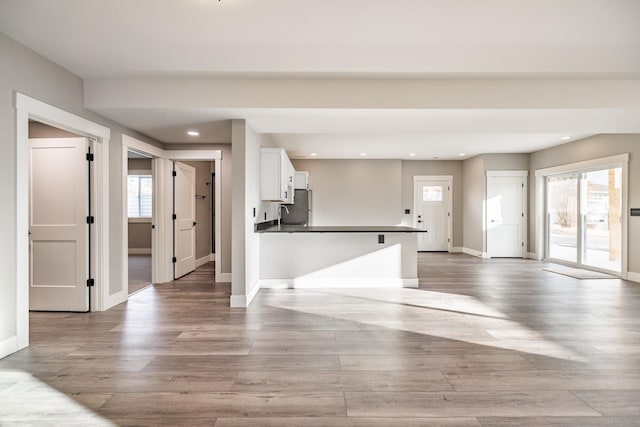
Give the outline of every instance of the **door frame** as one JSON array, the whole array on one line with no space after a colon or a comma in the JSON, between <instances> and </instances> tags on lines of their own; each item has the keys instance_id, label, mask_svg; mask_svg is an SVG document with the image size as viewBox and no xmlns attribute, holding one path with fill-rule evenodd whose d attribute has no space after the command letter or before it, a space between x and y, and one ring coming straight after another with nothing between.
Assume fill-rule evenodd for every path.
<instances>
[{"instance_id":1,"label":"door frame","mask_svg":"<svg viewBox=\"0 0 640 427\"><path fill-rule=\"evenodd\" d=\"M487 211L488 207L487 199L488 191L488 182L490 177L521 177L523 182L522 193L522 210L523 214L522 221L522 236L523 244L521 254L522 259L527 257L528 235L528 211L527 207L528 195L528 170L510 170L506 171L488 170L486 171L485 186L485 191L483 217L483 244L485 256L482 258L491 258L488 249L488 225L487 227L488 213Z\"/></svg>"},{"instance_id":2,"label":"door frame","mask_svg":"<svg viewBox=\"0 0 640 427\"><path fill-rule=\"evenodd\" d=\"M535 238L536 246L535 259L543 261L546 254L546 240L547 236L546 215L546 188L545 181L547 176L566 173L581 172L588 170L603 169L617 167L621 167L622 173L621 240L621 267L620 278L627 279L629 275L628 268L628 194L629 190L628 175L629 152L616 155L546 168L535 170L536 186L536 233ZM582 265L581 268L600 271L596 268ZM608 270L607 273L613 274Z\"/></svg>"},{"instance_id":3,"label":"door frame","mask_svg":"<svg viewBox=\"0 0 640 427\"><path fill-rule=\"evenodd\" d=\"M14 91L14 105L16 112L15 124L16 128L15 148L16 154L15 197L15 212L16 226L14 238L15 244L15 270L16 340L11 349L17 351L29 345L29 268L28 205L29 167L28 156L29 119L31 119L92 139L95 155L92 194L94 205L94 216L92 250L95 269L94 275L95 285L90 291L92 296L92 311L102 311L114 305L114 298L109 293L109 247L108 228L109 220L108 185L110 129L91 121L20 93Z\"/></svg>"},{"instance_id":4,"label":"door frame","mask_svg":"<svg viewBox=\"0 0 640 427\"><path fill-rule=\"evenodd\" d=\"M186 150L166 150L123 133L122 138L122 181L123 185L122 204L122 217L125 225L128 219L127 210L127 151L131 150L152 157L152 172L154 189L153 212L153 223L155 227L152 231L152 283L168 283L173 280L173 227L172 220L173 206L172 181L173 161L179 160L190 161L213 161L216 177L221 177L221 167L222 151L210 149ZM216 252L216 259L220 259L221 244L220 239L221 222L220 209L220 179L216 179L215 183L216 199L215 208ZM123 268L122 277L123 283L128 283L128 231L123 226ZM220 281L220 273L216 268L215 277L216 282Z\"/></svg>"},{"instance_id":5,"label":"door frame","mask_svg":"<svg viewBox=\"0 0 640 427\"><path fill-rule=\"evenodd\" d=\"M425 176L421 175L413 175L413 208L412 223L415 228L417 224L417 217L416 215L417 209L416 191L417 181L447 181L449 195L447 205L448 215L447 219L448 247L447 251L452 253L453 238L452 234L453 230L452 227L454 211L453 210L453 175L448 175L444 176L440 175L429 175Z\"/></svg>"}]
</instances>

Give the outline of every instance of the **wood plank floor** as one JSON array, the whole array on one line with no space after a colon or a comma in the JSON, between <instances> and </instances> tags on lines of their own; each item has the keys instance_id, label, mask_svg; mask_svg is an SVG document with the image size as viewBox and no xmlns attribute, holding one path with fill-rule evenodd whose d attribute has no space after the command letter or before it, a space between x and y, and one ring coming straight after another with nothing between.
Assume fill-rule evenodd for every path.
<instances>
[{"instance_id":1,"label":"wood plank floor","mask_svg":"<svg viewBox=\"0 0 640 427\"><path fill-rule=\"evenodd\" d=\"M296 290L262 290L248 309L229 309L230 284L212 284L213 266L208 264L180 281L149 287L111 311L89 314L31 313L31 347L0 361L0 425L249 426L471 426L498 427L531 426L640 426L640 284L615 279L580 280L541 270L547 264L529 260L484 260L460 254L419 254L420 289Z\"/></svg>"}]
</instances>

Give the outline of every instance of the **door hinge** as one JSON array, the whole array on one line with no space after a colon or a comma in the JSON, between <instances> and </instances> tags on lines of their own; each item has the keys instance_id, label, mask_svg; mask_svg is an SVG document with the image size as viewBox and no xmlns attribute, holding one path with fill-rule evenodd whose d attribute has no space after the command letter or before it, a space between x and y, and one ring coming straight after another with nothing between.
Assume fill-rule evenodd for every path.
<instances>
[{"instance_id":1,"label":"door hinge","mask_svg":"<svg viewBox=\"0 0 640 427\"><path fill-rule=\"evenodd\" d=\"M92 153L86 153L86 160L90 162L93 161L94 161L94 154Z\"/></svg>"},{"instance_id":2,"label":"door hinge","mask_svg":"<svg viewBox=\"0 0 640 427\"><path fill-rule=\"evenodd\" d=\"M172 263L176 263L177 262L177 258L175 257L172 258Z\"/></svg>"},{"instance_id":3,"label":"door hinge","mask_svg":"<svg viewBox=\"0 0 640 427\"><path fill-rule=\"evenodd\" d=\"M173 220L176 220L177 219L177 215L175 214L173 214L172 217Z\"/></svg>"},{"instance_id":4,"label":"door hinge","mask_svg":"<svg viewBox=\"0 0 640 427\"><path fill-rule=\"evenodd\" d=\"M524 243L523 241L521 246L524 247Z\"/></svg>"},{"instance_id":5,"label":"door hinge","mask_svg":"<svg viewBox=\"0 0 640 427\"><path fill-rule=\"evenodd\" d=\"M448 240L449 244L451 240L450 239L449 237Z\"/></svg>"},{"instance_id":6,"label":"door hinge","mask_svg":"<svg viewBox=\"0 0 640 427\"><path fill-rule=\"evenodd\" d=\"M450 211L449 213L448 211L448 217L452 216L451 215Z\"/></svg>"},{"instance_id":7,"label":"door hinge","mask_svg":"<svg viewBox=\"0 0 640 427\"><path fill-rule=\"evenodd\" d=\"M522 216L524 219L524 213L523 211Z\"/></svg>"},{"instance_id":8,"label":"door hinge","mask_svg":"<svg viewBox=\"0 0 640 427\"><path fill-rule=\"evenodd\" d=\"M177 172L175 171L176 170L172 171L172 176L175 177L177 176Z\"/></svg>"},{"instance_id":9,"label":"door hinge","mask_svg":"<svg viewBox=\"0 0 640 427\"><path fill-rule=\"evenodd\" d=\"M94 216L87 216L86 220L87 224L93 224L94 222Z\"/></svg>"},{"instance_id":10,"label":"door hinge","mask_svg":"<svg viewBox=\"0 0 640 427\"><path fill-rule=\"evenodd\" d=\"M94 279L90 278L91 279L87 279L87 287L93 287L95 283Z\"/></svg>"}]
</instances>

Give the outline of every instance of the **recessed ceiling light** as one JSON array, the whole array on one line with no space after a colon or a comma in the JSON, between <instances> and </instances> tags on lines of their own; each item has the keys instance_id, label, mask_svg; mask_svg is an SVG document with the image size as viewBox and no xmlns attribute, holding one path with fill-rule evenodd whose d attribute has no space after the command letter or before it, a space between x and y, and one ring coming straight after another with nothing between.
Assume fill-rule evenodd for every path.
<instances>
[{"instance_id":1,"label":"recessed ceiling light","mask_svg":"<svg viewBox=\"0 0 640 427\"><path fill-rule=\"evenodd\" d=\"M365 157L367 154L363 152L361 153L360 154L361 157Z\"/></svg>"},{"instance_id":2,"label":"recessed ceiling light","mask_svg":"<svg viewBox=\"0 0 640 427\"><path fill-rule=\"evenodd\" d=\"M439 159L439 157L435 156L431 158L435 160Z\"/></svg>"},{"instance_id":3,"label":"recessed ceiling light","mask_svg":"<svg viewBox=\"0 0 640 427\"><path fill-rule=\"evenodd\" d=\"M560 140L566 140L564 141L571 139L571 136L564 136L560 138L562 139Z\"/></svg>"},{"instance_id":4,"label":"recessed ceiling light","mask_svg":"<svg viewBox=\"0 0 640 427\"><path fill-rule=\"evenodd\" d=\"M190 136L198 136L201 134L197 131L193 130L190 130L186 133Z\"/></svg>"},{"instance_id":5,"label":"recessed ceiling light","mask_svg":"<svg viewBox=\"0 0 640 427\"><path fill-rule=\"evenodd\" d=\"M411 157L415 157L416 155L416 153L411 153L409 154Z\"/></svg>"},{"instance_id":6,"label":"recessed ceiling light","mask_svg":"<svg viewBox=\"0 0 640 427\"><path fill-rule=\"evenodd\" d=\"M312 157L318 156L316 155L318 154L314 152L310 154Z\"/></svg>"},{"instance_id":7,"label":"recessed ceiling light","mask_svg":"<svg viewBox=\"0 0 640 427\"><path fill-rule=\"evenodd\" d=\"M465 153L460 153L459 156L465 156Z\"/></svg>"}]
</instances>

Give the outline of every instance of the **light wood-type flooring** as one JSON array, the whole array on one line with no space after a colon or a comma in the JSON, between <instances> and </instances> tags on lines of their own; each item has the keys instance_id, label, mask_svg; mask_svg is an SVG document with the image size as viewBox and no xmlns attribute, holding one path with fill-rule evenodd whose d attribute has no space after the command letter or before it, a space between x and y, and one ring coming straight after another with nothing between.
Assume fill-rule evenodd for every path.
<instances>
[{"instance_id":1,"label":"light wood-type flooring","mask_svg":"<svg viewBox=\"0 0 640 427\"><path fill-rule=\"evenodd\" d=\"M133 295L128 302L106 312L86 314L36 313L31 314L31 347L0 361L0 425L90 426L95 425L166 426L419 426L505 427L522 426L640 426L640 284L615 279L581 280L541 270L547 264L530 260L484 260L460 254L419 254L420 289L296 290L261 290L248 309L229 309L230 284L213 284L211 264L176 282L153 286Z\"/></svg>"}]
</instances>

